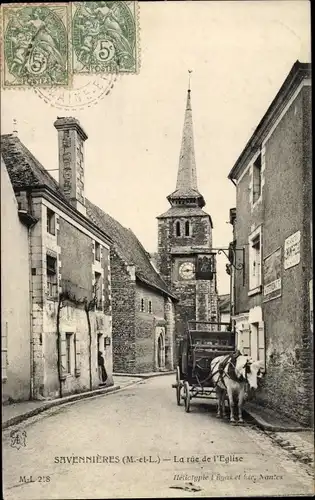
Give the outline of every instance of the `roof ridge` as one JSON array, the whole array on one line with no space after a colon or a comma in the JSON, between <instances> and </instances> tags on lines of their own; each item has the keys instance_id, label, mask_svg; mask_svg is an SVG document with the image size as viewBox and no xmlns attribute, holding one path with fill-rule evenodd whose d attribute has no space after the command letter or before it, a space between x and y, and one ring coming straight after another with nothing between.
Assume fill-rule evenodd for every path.
<instances>
[{"instance_id":1,"label":"roof ridge","mask_svg":"<svg viewBox=\"0 0 315 500\"><path fill-rule=\"evenodd\" d=\"M172 297L174 297L172 292L152 264L147 251L133 230L124 226L112 216L86 198L88 212L88 216L91 217L91 210L99 219L98 225L107 227L107 231L112 238L115 250L119 256L121 258L130 265L135 265L135 273L138 279L159 290ZM111 236L115 232L115 238Z\"/></svg>"},{"instance_id":2,"label":"roof ridge","mask_svg":"<svg viewBox=\"0 0 315 500\"><path fill-rule=\"evenodd\" d=\"M59 190L60 188L61 190L59 182L56 181L56 180L42 164L31 152L22 142L17 136L16 138L18 143L21 149L27 152L31 159L36 165L36 167L39 167L43 174L49 177L56 186ZM31 165L32 171L34 166L35 165Z\"/></svg>"}]
</instances>

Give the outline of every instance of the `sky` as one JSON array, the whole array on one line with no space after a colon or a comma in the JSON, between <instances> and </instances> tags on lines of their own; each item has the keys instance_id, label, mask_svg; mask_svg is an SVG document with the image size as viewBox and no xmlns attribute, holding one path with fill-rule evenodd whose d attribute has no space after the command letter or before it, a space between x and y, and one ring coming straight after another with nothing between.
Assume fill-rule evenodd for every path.
<instances>
[{"instance_id":1,"label":"sky","mask_svg":"<svg viewBox=\"0 0 315 500\"><path fill-rule=\"evenodd\" d=\"M120 76L109 93L94 106L71 112L55 108L41 98L32 90L2 90L1 133L11 133L16 128L20 139L48 170L58 169L57 132L52 124L58 116L76 116L89 136L85 144L85 196L134 232L149 252L155 252L157 245L157 217L170 207L165 197L175 189L188 82L188 69L192 69L191 89L198 188L206 200L205 210L211 215L213 222L213 247L227 247L232 238L229 209L235 206L235 187L226 177L285 79L295 61L310 62L310 3L306 0L272 1L226 1L222 2L202 1L167 1L141 2L139 15L141 64L139 74ZM218 258L218 289L220 294L229 293L229 277L225 271L226 258L220 254ZM58 172L50 173L58 180Z\"/></svg>"}]
</instances>

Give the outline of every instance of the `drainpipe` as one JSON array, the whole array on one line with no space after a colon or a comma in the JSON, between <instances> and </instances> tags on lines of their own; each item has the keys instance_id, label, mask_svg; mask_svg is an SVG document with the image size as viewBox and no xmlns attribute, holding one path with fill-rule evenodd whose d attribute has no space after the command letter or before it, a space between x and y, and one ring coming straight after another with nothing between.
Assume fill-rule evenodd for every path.
<instances>
[{"instance_id":1,"label":"drainpipe","mask_svg":"<svg viewBox=\"0 0 315 500\"><path fill-rule=\"evenodd\" d=\"M30 340L30 399L34 399L34 362L33 329L33 301L32 266L32 256L31 235L31 231L38 221L38 219L33 216L32 200L32 196L30 191L28 190L26 194L27 200L27 210L18 211L20 217L20 212L24 212L25 216L20 219L26 223L28 230L28 246L29 268L29 305L30 309L29 314Z\"/></svg>"},{"instance_id":2,"label":"drainpipe","mask_svg":"<svg viewBox=\"0 0 315 500\"><path fill-rule=\"evenodd\" d=\"M29 291L30 321L30 378L30 400L34 399L34 353L33 348L34 350L33 341L33 297L32 274L32 259L31 236L31 230L33 226L29 226L28 229L29 263Z\"/></svg>"}]
</instances>

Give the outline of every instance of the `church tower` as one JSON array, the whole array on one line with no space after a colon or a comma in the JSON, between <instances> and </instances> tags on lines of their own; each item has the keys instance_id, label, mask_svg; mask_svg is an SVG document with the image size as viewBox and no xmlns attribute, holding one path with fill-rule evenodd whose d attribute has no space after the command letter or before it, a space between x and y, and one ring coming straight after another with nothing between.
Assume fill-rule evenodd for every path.
<instances>
[{"instance_id":1,"label":"church tower","mask_svg":"<svg viewBox=\"0 0 315 500\"><path fill-rule=\"evenodd\" d=\"M183 335L187 329L187 320L206 321L218 322L218 299L216 281L216 265L215 256L212 252L212 232L213 226L211 218L203 209L205 201L198 189L194 147L191 96L190 87L188 90L181 147L180 152L176 189L167 198L171 206L168 211L157 217L158 221L158 250L157 261L160 274L179 300L176 306L176 314L175 327L176 337Z\"/></svg>"}]
</instances>

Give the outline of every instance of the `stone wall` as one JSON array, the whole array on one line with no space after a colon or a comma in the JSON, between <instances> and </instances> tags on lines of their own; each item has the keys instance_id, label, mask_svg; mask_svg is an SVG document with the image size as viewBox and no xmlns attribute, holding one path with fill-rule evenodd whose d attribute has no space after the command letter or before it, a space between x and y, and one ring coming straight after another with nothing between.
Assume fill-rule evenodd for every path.
<instances>
[{"instance_id":1,"label":"stone wall","mask_svg":"<svg viewBox=\"0 0 315 500\"><path fill-rule=\"evenodd\" d=\"M311 358L312 336L310 332L310 313L309 282L312 277L310 224L311 216L310 117L309 89L304 87L291 104L276 127L264 143L265 157L264 183L262 189L261 203L253 208L250 202L250 169L238 183L237 194L236 245L240 247L248 242L248 236L257 226L262 225L262 266L266 257L281 247L281 296L270 300L261 293L248 297L248 251L246 251L245 281L238 270L235 276L236 312L239 317L262 307L262 321L260 325L264 325L266 373L262 390L258 398L263 403L305 424L310 422L312 412L310 407L313 391L311 379L313 370ZM284 245L286 238L297 232L301 231L300 254L300 262L287 270L284 266Z\"/></svg>"},{"instance_id":2,"label":"stone wall","mask_svg":"<svg viewBox=\"0 0 315 500\"><path fill-rule=\"evenodd\" d=\"M95 260L94 250L95 242L93 234L79 228L74 221L45 199L35 198L33 202L34 214L40 219L32 231L31 242L32 288L33 310L33 365L34 397L58 397L99 387L100 381L98 367L98 345L104 354L108 379L108 383L112 383L112 346L105 347L105 337L111 338L110 279L109 248L99 241L101 252L100 262ZM56 285L53 293L48 293L46 255L56 258ZM93 287L96 269L101 274L99 302L95 308L91 301L94 295ZM55 228L54 235L47 231L47 208L55 213Z\"/></svg>"},{"instance_id":3,"label":"stone wall","mask_svg":"<svg viewBox=\"0 0 315 500\"><path fill-rule=\"evenodd\" d=\"M165 326L164 298L163 295L137 282L136 287L136 306L135 321L136 343L135 347L136 361L136 371L140 373L154 371L157 369L156 358L155 331L157 324L161 326ZM142 304L144 309L142 312Z\"/></svg>"},{"instance_id":4,"label":"stone wall","mask_svg":"<svg viewBox=\"0 0 315 500\"><path fill-rule=\"evenodd\" d=\"M112 315L113 347L113 368L114 372L123 372L132 373L136 371L135 338L135 290L136 286L135 279L135 271L133 266L129 266L118 254L113 247L110 252L111 270Z\"/></svg>"}]
</instances>

